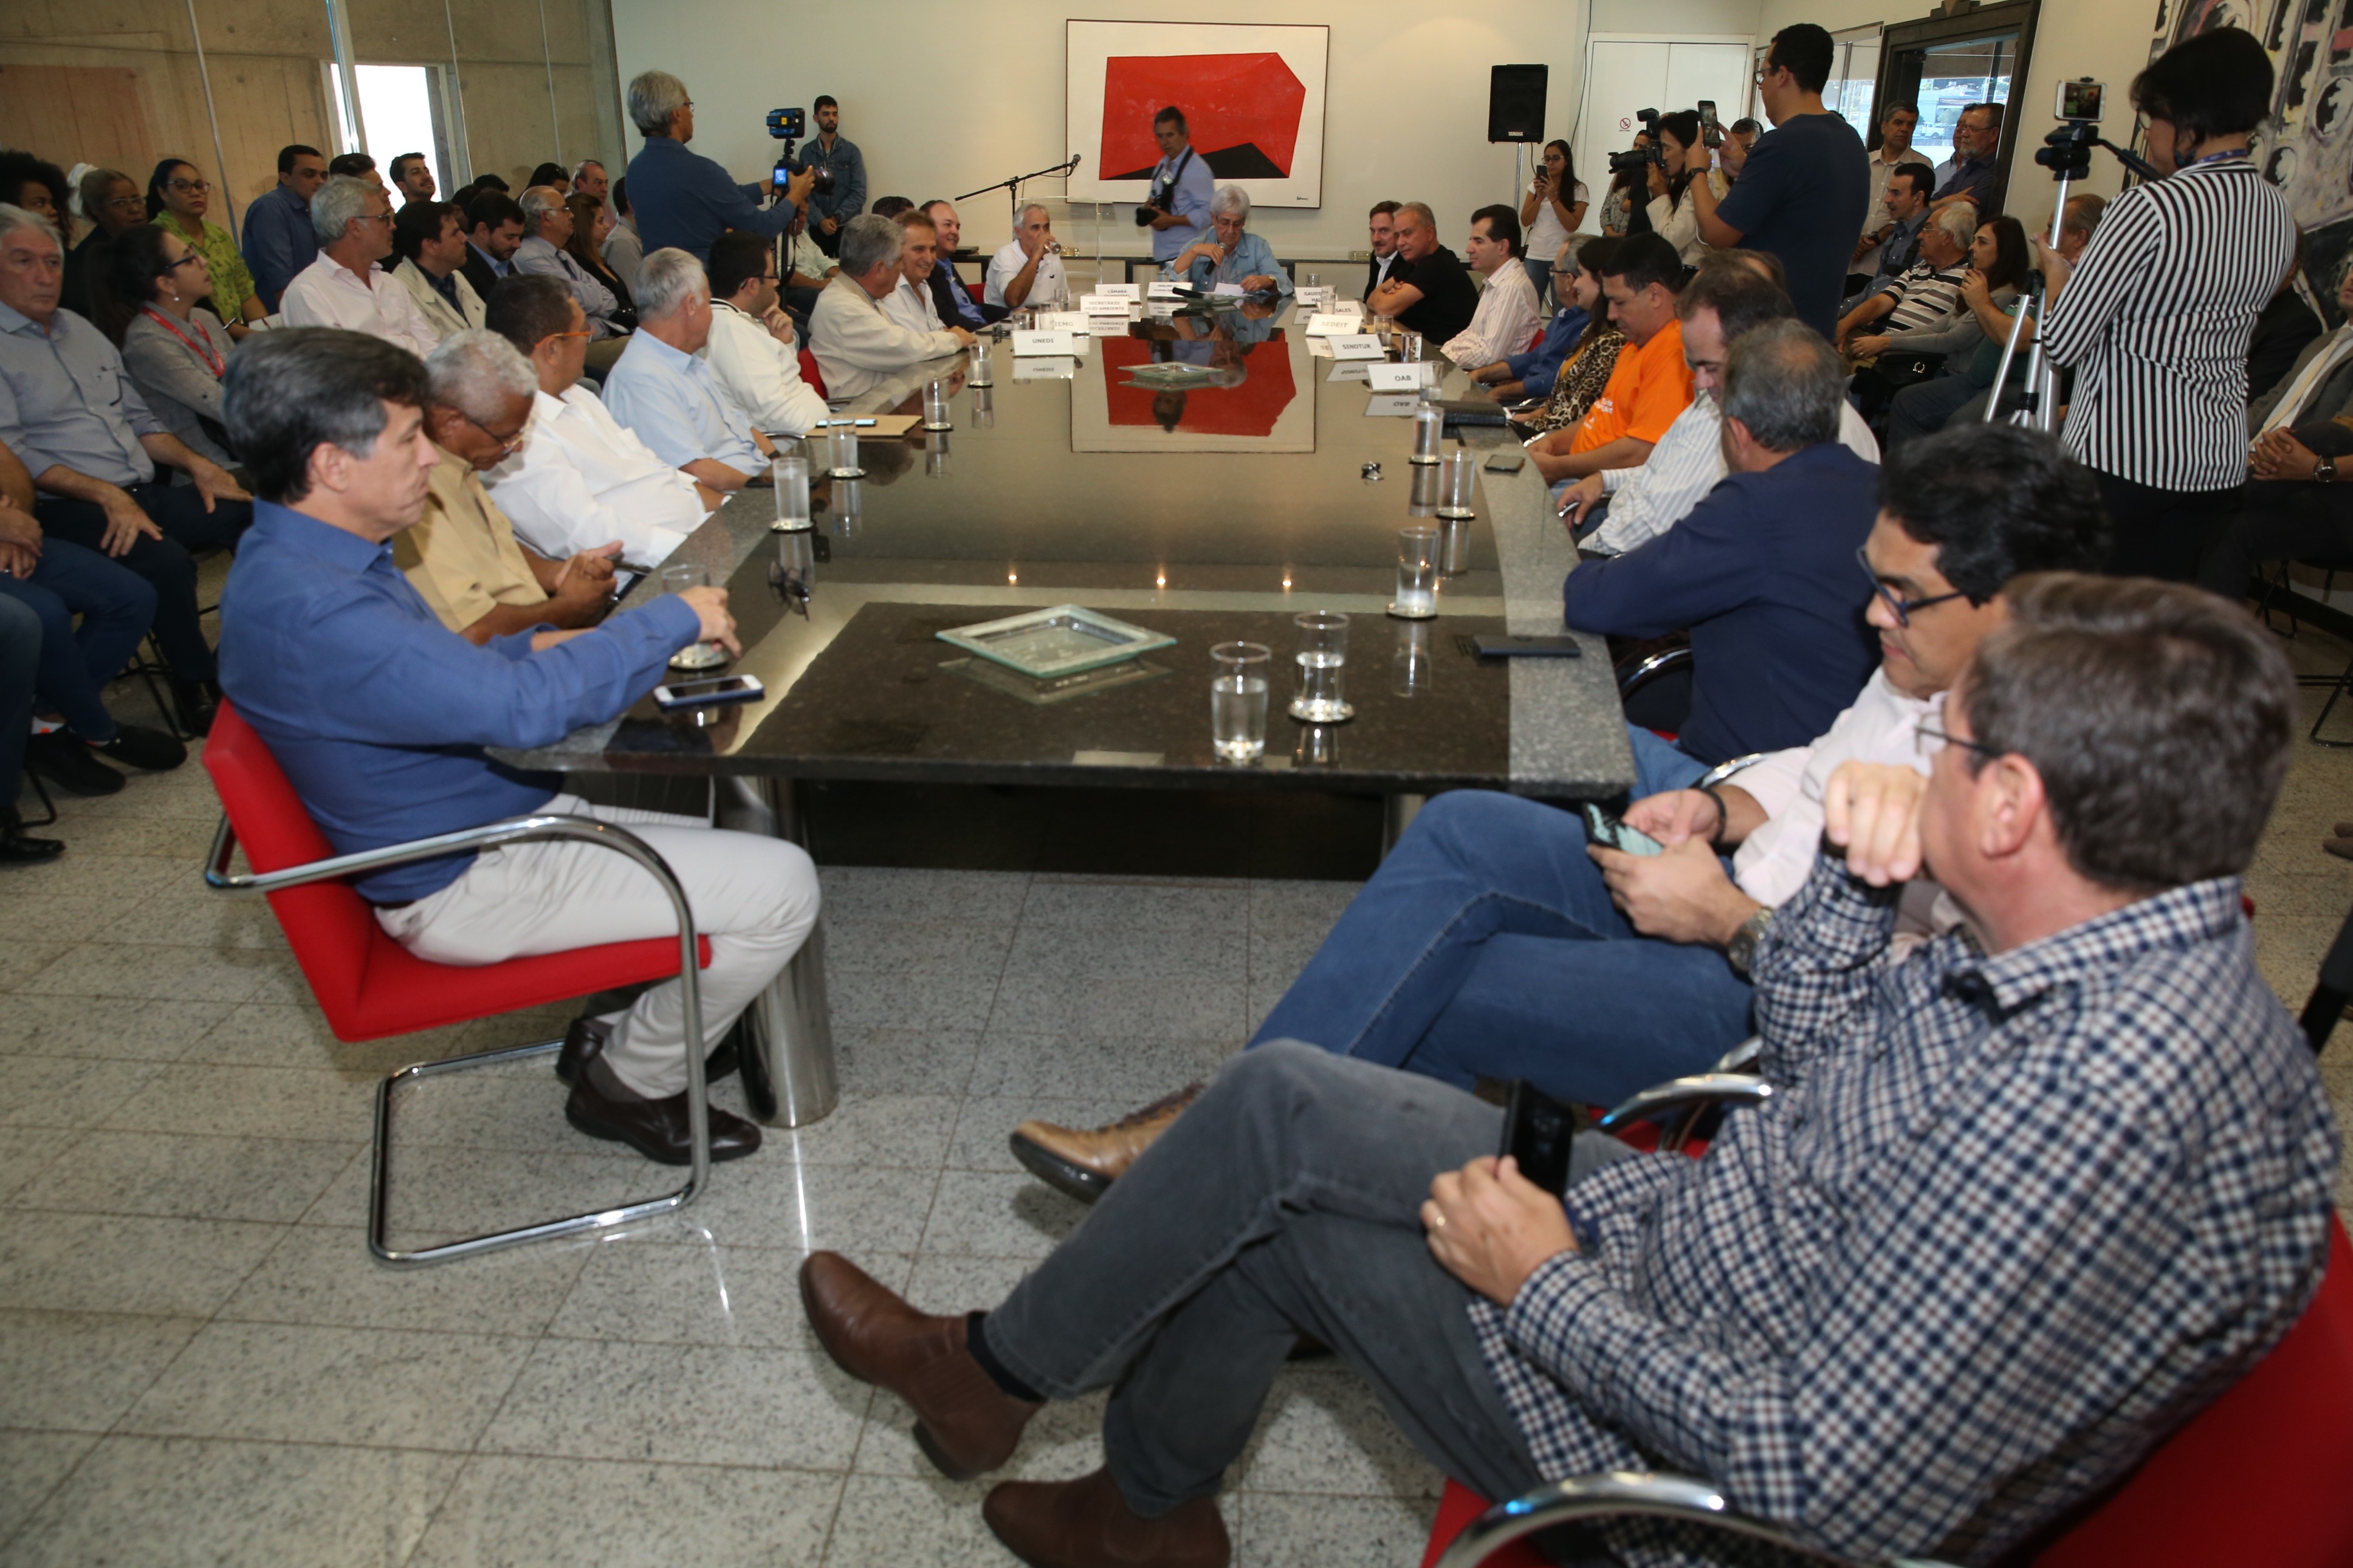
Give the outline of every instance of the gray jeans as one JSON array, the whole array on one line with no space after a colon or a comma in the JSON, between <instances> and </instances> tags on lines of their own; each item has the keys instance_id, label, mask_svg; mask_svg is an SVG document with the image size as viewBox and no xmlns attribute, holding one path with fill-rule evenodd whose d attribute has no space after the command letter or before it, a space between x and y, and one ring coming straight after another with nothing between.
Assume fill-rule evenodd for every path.
<instances>
[{"instance_id":1,"label":"gray jeans","mask_svg":"<svg viewBox=\"0 0 2353 1568\"><path fill-rule=\"evenodd\" d=\"M1432 1080L1283 1040L1233 1058L1208 1089L1105 1195L1077 1230L986 1320L987 1341L1008 1370L1048 1396L1064 1399L1115 1383L1105 1422L1105 1458L1122 1494L1138 1513L1154 1518L1189 1498L1212 1493L1251 1435L1276 1373L1302 1332L1323 1342L1370 1382L1389 1415L1428 1460L1493 1500L1518 1495L1542 1480L1486 1368L1466 1310L1472 1295L1430 1257L1418 1214L1434 1175L1498 1150L1502 1112L1472 1096ZM1588 1133L1577 1144L1571 1181L1627 1151L1614 1140Z\"/></svg>"}]
</instances>

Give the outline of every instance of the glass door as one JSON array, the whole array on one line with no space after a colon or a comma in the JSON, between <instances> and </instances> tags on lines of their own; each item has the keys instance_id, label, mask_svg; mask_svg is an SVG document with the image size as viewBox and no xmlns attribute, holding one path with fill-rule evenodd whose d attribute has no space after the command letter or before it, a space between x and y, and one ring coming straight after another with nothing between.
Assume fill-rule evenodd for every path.
<instances>
[{"instance_id":1,"label":"glass door","mask_svg":"<svg viewBox=\"0 0 2353 1568\"><path fill-rule=\"evenodd\" d=\"M1926 161L1940 163L1953 155L1953 130L1962 112L1974 104L2002 105L2002 130L1994 189L2006 189L2017 132L2010 108L2012 86L2026 75L2040 0L2008 0L1959 15L1886 26L1881 41L1878 80L1868 128L1862 127L1868 144L1876 146L1876 123L1883 116L1882 105L1913 102L1921 112L1912 146Z\"/></svg>"}]
</instances>

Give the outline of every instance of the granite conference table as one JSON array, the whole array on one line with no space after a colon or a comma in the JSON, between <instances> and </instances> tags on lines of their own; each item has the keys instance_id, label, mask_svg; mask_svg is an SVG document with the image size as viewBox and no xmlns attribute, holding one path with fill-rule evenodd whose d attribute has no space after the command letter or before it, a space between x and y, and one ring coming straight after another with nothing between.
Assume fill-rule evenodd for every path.
<instances>
[{"instance_id":1,"label":"granite conference table","mask_svg":"<svg viewBox=\"0 0 2353 1568\"><path fill-rule=\"evenodd\" d=\"M1632 784L1633 765L1603 638L1585 636L1578 659L1478 660L1468 649L1476 632L1559 633L1559 584L1576 558L1531 463L1514 475L1482 470L1472 519L1436 518L1434 470L1410 464L1413 396L1372 394L1361 366L1319 353L1286 309L1271 317L1143 321L1068 360L1016 359L1006 342L985 340L992 385L972 386L961 356L918 367L844 406L844 414L916 413L931 376L952 379L951 430L860 442L861 480L817 482L813 529L779 533L774 492L759 487L736 495L670 558L706 565L728 585L745 652L731 668L761 679L760 701L664 715L648 699L617 721L501 759L537 769L712 776L723 825L805 839L795 782L819 779L1114 787L1303 790L1385 796L1392 836L1430 792L1472 786L1567 799L1608 798ZM834 1099L820 932L738 1029L750 1100L765 1120L797 1126L826 1113ZM1057 683L1035 681L937 639L940 630L1073 603L1176 639L1124 665ZM1235 638L1264 643L1272 652L1266 755L1253 765L1220 763L1209 744L1209 647ZM1288 718L1297 613L1348 613L1347 723L1307 726ZM1441 528L1440 616L1416 623L1388 616L1400 528ZM1130 372L1156 361L1203 366L1202 384L1181 392L1135 384ZM1504 430L1472 428L1446 444L1511 450ZM824 445L810 440L813 470L825 473Z\"/></svg>"}]
</instances>

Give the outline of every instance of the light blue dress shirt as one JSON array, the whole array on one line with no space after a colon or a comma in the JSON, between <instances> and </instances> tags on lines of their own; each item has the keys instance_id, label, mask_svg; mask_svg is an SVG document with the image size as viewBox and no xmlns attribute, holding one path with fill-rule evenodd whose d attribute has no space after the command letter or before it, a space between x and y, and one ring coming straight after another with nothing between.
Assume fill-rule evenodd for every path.
<instances>
[{"instance_id":1,"label":"light blue dress shirt","mask_svg":"<svg viewBox=\"0 0 2353 1568\"><path fill-rule=\"evenodd\" d=\"M512 257L512 270L523 274L553 277L565 283L579 302L595 338L601 339L613 335L612 316L619 302L605 284L586 272L573 257L543 237L534 235L522 240Z\"/></svg>"},{"instance_id":2,"label":"light blue dress shirt","mask_svg":"<svg viewBox=\"0 0 2353 1568\"><path fill-rule=\"evenodd\" d=\"M761 473L767 465L753 441L749 418L720 392L708 363L641 331L632 335L606 381L602 400L617 421L636 434L663 462L676 468L707 458L748 474Z\"/></svg>"},{"instance_id":3,"label":"light blue dress shirt","mask_svg":"<svg viewBox=\"0 0 2353 1568\"><path fill-rule=\"evenodd\" d=\"M699 620L678 597L662 595L543 652L531 652L529 629L475 645L445 628L382 545L267 500L258 500L222 596L221 684L232 703L260 734L332 847L346 854L538 811L561 786L560 775L519 772L489 760L484 747L543 747L580 726L614 719L662 679L669 656L696 636ZM470 852L381 871L356 884L364 896L381 904L419 900L453 882L474 860Z\"/></svg>"},{"instance_id":4,"label":"light blue dress shirt","mask_svg":"<svg viewBox=\"0 0 2353 1568\"><path fill-rule=\"evenodd\" d=\"M1288 297L1294 291L1292 280L1274 257L1269 244L1256 233L1244 229L1237 244L1231 247L1223 262L1213 264L1207 257L1197 257L1185 273L1185 280L1200 291L1211 292L1217 284L1229 283L1239 286L1247 278L1267 274L1275 279L1278 294ZM1173 258L1161 268L1166 276L1173 277ZM1215 243L1214 229L1202 238Z\"/></svg>"},{"instance_id":5,"label":"light blue dress shirt","mask_svg":"<svg viewBox=\"0 0 2353 1568\"><path fill-rule=\"evenodd\" d=\"M1176 180L1172 211L1191 225L1151 231L1154 260L1166 263L1190 245L1210 235L1209 202L1214 193L1214 178L1202 156L1188 146L1174 159L1164 159L1155 167L1151 186L1155 195L1168 184L1179 163L1184 171Z\"/></svg>"},{"instance_id":6,"label":"light blue dress shirt","mask_svg":"<svg viewBox=\"0 0 2353 1568\"><path fill-rule=\"evenodd\" d=\"M0 438L37 477L48 468L57 467L125 488L153 481L156 469L139 437L169 433L133 388L115 345L93 324L67 310L54 311L47 330L5 304L0 304Z\"/></svg>"}]
</instances>

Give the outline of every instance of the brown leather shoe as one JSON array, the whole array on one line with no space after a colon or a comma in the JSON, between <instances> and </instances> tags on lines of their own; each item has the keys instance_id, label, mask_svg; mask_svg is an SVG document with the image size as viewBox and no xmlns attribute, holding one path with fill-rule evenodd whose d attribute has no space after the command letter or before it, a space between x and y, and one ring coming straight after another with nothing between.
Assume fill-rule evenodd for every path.
<instances>
[{"instance_id":1,"label":"brown leather shoe","mask_svg":"<svg viewBox=\"0 0 2353 1568\"><path fill-rule=\"evenodd\" d=\"M1207 1087L1198 1082L1092 1131L1077 1130L1035 1121L1023 1121L1010 1136L1011 1152L1027 1170L1050 1185L1082 1202L1093 1203Z\"/></svg>"},{"instance_id":2,"label":"brown leather shoe","mask_svg":"<svg viewBox=\"0 0 2353 1568\"><path fill-rule=\"evenodd\" d=\"M607 1094L596 1085L596 1070L583 1070L565 1104L565 1118L578 1130L595 1138L626 1142L650 1161L682 1167L692 1163L687 1094L683 1093L658 1100ZM710 1158L714 1163L748 1155L760 1148L763 1134L759 1126L712 1105L709 1107Z\"/></svg>"},{"instance_id":3,"label":"brown leather shoe","mask_svg":"<svg viewBox=\"0 0 2353 1568\"><path fill-rule=\"evenodd\" d=\"M1000 1467L1010 1457L1028 1421L1041 1405L1015 1398L1002 1391L967 1350L966 1318L924 1315L838 1254L820 1251L807 1257L799 1274L801 1298L810 1323L832 1361L849 1375L893 1393L915 1411L914 1438L926 1456L948 1478L961 1481Z\"/></svg>"},{"instance_id":4,"label":"brown leather shoe","mask_svg":"<svg viewBox=\"0 0 2353 1568\"><path fill-rule=\"evenodd\" d=\"M1065 1483L1007 1482L993 1489L983 1504L984 1520L1001 1542L1033 1568L1226 1568L1231 1554L1230 1541L1214 1498L1191 1499L1157 1519L1144 1519L1131 1510L1105 1468Z\"/></svg>"}]
</instances>

